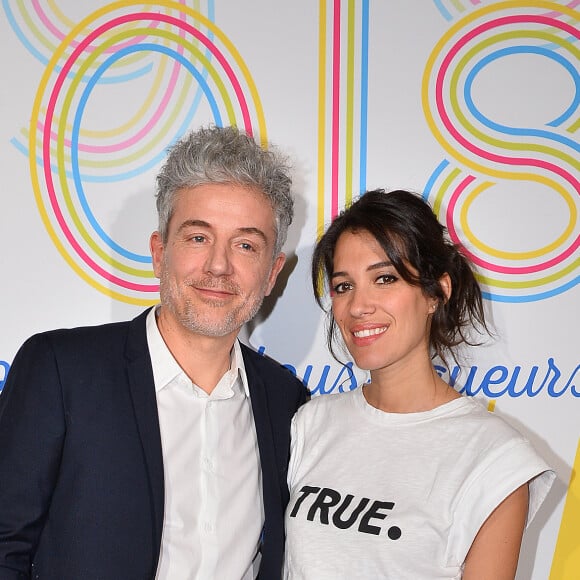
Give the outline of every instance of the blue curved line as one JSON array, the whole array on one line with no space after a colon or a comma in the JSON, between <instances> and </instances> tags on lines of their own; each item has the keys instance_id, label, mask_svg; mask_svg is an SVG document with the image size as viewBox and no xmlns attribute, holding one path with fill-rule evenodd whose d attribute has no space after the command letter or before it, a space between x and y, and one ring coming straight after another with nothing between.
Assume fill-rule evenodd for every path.
<instances>
[{"instance_id":1,"label":"blue curved line","mask_svg":"<svg viewBox=\"0 0 580 580\"><path fill-rule=\"evenodd\" d=\"M445 169L445 168L449 166L449 160L442 160L432 173L427 182L425 186L424 191L422 196L425 201L427 201L431 193L433 188L436 181Z\"/></svg>"},{"instance_id":2,"label":"blue curved line","mask_svg":"<svg viewBox=\"0 0 580 580\"><path fill-rule=\"evenodd\" d=\"M2 0L3 6L7 16L9 24L20 41L23 45L42 65L47 66L50 60L45 56L32 45L19 26L8 4L8 0ZM114 84L129 81L143 76L149 73L153 67L153 63L150 63L132 72L123 74L116 76L112 76L101 79L101 83L106 84ZM74 71L67 73L67 78L71 79L75 77ZM62 70L62 66L55 65L54 70L58 73ZM84 77L81 82L87 82Z\"/></svg>"},{"instance_id":3,"label":"blue curved line","mask_svg":"<svg viewBox=\"0 0 580 580\"><path fill-rule=\"evenodd\" d=\"M447 21L451 21L452 20L452 16L449 12L444 6L442 0L433 0L434 3L441 14Z\"/></svg>"},{"instance_id":4,"label":"blue curved line","mask_svg":"<svg viewBox=\"0 0 580 580\"><path fill-rule=\"evenodd\" d=\"M133 178L154 167L165 158L166 152L162 151L153 158L132 170L117 174L100 175L86 174L80 173L83 182L88 183L108 183L126 180ZM189 127L193 119L201 101L203 93L198 86L190 108L185 117L183 122L176 132L174 137L169 141L168 147L175 143L186 131ZM30 154L28 148L21 144L14 138L10 141L16 148L28 157ZM43 165L42 158L36 155L36 161L39 166ZM58 167L51 164L51 170L54 174L58 172ZM73 177L73 173L65 169L65 175L69 178ZM203 74L205 80L208 75L208 71L204 69ZM211 58L208 48L205 55ZM213 37L213 33L207 37Z\"/></svg>"},{"instance_id":5,"label":"blue curved line","mask_svg":"<svg viewBox=\"0 0 580 580\"><path fill-rule=\"evenodd\" d=\"M108 176L104 176L85 174L80 174L81 178L84 183L109 183L117 181L121 179L116 179L119 175ZM163 153L155 157L155 159L139 167L138 169L122 174L122 177L130 178L139 175L144 171L153 167L158 163L160 159L164 157L164 153ZM10 142L17 150L28 158L30 157L29 149L15 138L11 138ZM43 160L38 154L35 157L37 166L43 167ZM51 163L50 165L52 173L57 174L58 172L58 166ZM69 170L65 170L65 174L67 178L72 179L74 174Z\"/></svg>"},{"instance_id":6,"label":"blue curved line","mask_svg":"<svg viewBox=\"0 0 580 580\"><path fill-rule=\"evenodd\" d=\"M125 47L107 59L100 65L88 82L79 101L73 124L71 138L71 162L74 182L77 190L78 197L86 217L95 231L104 242L115 251L126 258L145 263L151 263L151 257L130 252L112 240L104 231L98 223L91 211L85 195L79 169L78 146L81 120L87 103L88 98L103 72L115 62L127 55L136 52L149 51L162 53L173 58L183 65L196 79L202 88L217 123L221 124L221 117L217 104L205 79L185 57L174 50L167 47L149 43L134 46Z\"/></svg>"},{"instance_id":7,"label":"blue curved line","mask_svg":"<svg viewBox=\"0 0 580 580\"><path fill-rule=\"evenodd\" d=\"M12 10L8 4L8 0L2 0L3 7L10 25L17 37L27 50L38 60L44 65L48 64L49 60L32 45L22 31L15 19Z\"/></svg>"},{"instance_id":8,"label":"blue curved line","mask_svg":"<svg viewBox=\"0 0 580 580\"><path fill-rule=\"evenodd\" d=\"M367 166L368 160L368 81L369 77L368 72L369 40L369 0L364 0L362 6L361 58L361 64L360 99L361 103L360 116L360 149L359 172L359 193L363 193L366 189Z\"/></svg>"},{"instance_id":9,"label":"blue curved line","mask_svg":"<svg viewBox=\"0 0 580 580\"><path fill-rule=\"evenodd\" d=\"M29 152L28 148L23 145L16 137L14 137L10 139L10 143L20 152L27 156L28 157L29 156ZM37 155L37 164L39 165L41 164L41 160Z\"/></svg>"},{"instance_id":10,"label":"blue curved line","mask_svg":"<svg viewBox=\"0 0 580 580\"><path fill-rule=\"evenodd\" d=\"M92 174L80 174L84 183L108 183L128 180L141 174L156 166L165 158L166 152L162 151L147 162L139 166L132 170L121 173L104 175ZM175 143L186 131L189 127L201 100L202 96L202 91L198 88L190 108L183 122L167 145L169 147ZM14 138L10 141L16 148L28 157L30 154L29 149ZM42 158L36 155L37 165L43 166ZM51 164L51 169L53 173L58 173L58 167ZM72 171L65 170L65 173L68 178L73 178ZM204 77L207 77L207 71L203 70ZM221 124L221 121L215 124Z\"/></svg>"},{"instance_id":11,"label":"blue curved line","mask_svg":"<svg viewBox=\"0 0 580 580\"><path fill-rule=\"evenodd\" d=\"M576 93L572 102L566 110L558 118L546 124L552 126L558 126L568 119L576 110L580 103L580 74L576 66L569 62L565 57L558 53L541 47L531 46L522 46L518 47L511 47L499 50L489 55L480 61L469 74L467 78L466 86L471 87L474 77L472 73L476 73L491 61L509 54L522 53L529 53L538 54L554 60L564 67L569 73L576 87ZM471 94L471 90L469 90L469 95Z\"/></svg>"},{"instance_id":12,"label":"blue curved line","mask_svg":"<svg viewBox=\"0 0 580 580\"><path fill-rule=\"evenodd\" d=\"M29 149L16 138L13 137L10 142L17 150L28 158L30 158ZM43 162L41 157L37 155L35 158L36 159L36 163L39 167L43 167ZM55 174L58 173L58 166L50 163L51 172ZM65 173L68 178L72 178L72 174L68 169Z\"/></svg>"},{"instance_id":13,"label":"blue curved line","mask_svg":"<svg viewBox=\"0 0 580 580\"><path fill-rule=\"evenodd\" d=\"M561 294L569 290L575 286L580 282L580 276L577 277L566 283L558 287L545 292L537 293L539 294L520 296L509 296L499 295L488 292L482 292L483 297L488 300L504 303L523 303L539 301L547 299Z\"/></svg>"},{"instance_id":14,"label":"blue curved line","mask_svg":"<svg viewBox=\"0 0 580 580\"><path fill-rule=\"evenodd\" d=\"M508 55L519 53L535 53L552 59L565 67L570 74L575 84L576 89L573 101L563 114L546 125L557 126L568 119L580 104L580 75L573 65L561 55L539 47L529 46L521 47L510 47L499 50L484 57L476 64L466 77L464 92L465 103L471 114L485 126L495 131L514 136L529 136L543 138L560 143L575 150L580 152L580 143L559 134L549 131L534 129L515 128L493 122L481 113L477 108L472 97L472 85L477 75L482 69L493 61Z\"/></svg>"}]
</instances>

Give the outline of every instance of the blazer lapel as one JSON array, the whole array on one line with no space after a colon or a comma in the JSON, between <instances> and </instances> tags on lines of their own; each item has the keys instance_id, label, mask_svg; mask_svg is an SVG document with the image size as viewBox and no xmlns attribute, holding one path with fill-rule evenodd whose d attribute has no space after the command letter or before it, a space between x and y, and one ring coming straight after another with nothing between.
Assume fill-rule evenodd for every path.
<instances>
[{"instance_id":1,"label":"blazer lapel","mask_svg":"<svg viewBox=\"0 0 580 580\"><path fill-rule=\"evenodd\" d=\"M280 506L282 502L274 443L274 438L271 426L271 420L265 384L248 356L244 356L244 362L246 370L257 437L262 473L263 493L266 518L270 512L270 507ZM247 348L242 344L242 353Z\"/></svg>"},{"instance_id":2,"label":"blazer lapel","mask_svg":"<svg viewBox=\"0 0 580 580\"><path fill-rule=\"evenodd\" d=\"M130 389L136 421L141 439L145 463L148 471L154 521L153 538L153 545L158 548L157 557L160 549L164 512L164 490L163 461L157 405L153 374L146 336L146 319L149 309L130 322L126 348L126 352L128 375Z\"/></svg>"}]
</instances>

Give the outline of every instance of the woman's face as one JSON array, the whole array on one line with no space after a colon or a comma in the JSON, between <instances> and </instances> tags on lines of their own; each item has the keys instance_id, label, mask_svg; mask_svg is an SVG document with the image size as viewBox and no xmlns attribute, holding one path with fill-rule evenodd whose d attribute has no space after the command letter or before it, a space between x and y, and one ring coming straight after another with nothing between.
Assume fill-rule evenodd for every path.
<instances>
[{"instance_id":1,"label":"woman's face","mask_svg":"<svg viewBox=\"0 0 580 580\"><path fill-rule=\"evenodd\" d=\"M330 282L333 314L346 346L358 367L365 370L377 371L395 366L405 368L405 365L422 364L429 360L429 335L431 316L437 305L437 300L425 295L420 287L411 285L401 277L376 239L366 231L353 232L347 231L340 236L335 249L333 269Z\"/></svg>"}]
</instances>

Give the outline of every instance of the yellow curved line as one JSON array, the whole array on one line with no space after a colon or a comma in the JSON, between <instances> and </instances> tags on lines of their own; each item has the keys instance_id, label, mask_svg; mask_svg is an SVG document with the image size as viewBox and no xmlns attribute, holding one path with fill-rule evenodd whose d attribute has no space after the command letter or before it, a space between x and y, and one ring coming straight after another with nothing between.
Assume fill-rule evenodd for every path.
<instances>
[{"instance_id":1,"label":"yellow curved line","mask_svg":"<svg viewBox=\"0 0 580 580\"><path fill-rule=\"evenodd\" d=\"M580 257L571 262L571 263L555 273L532 280L518 281L513 279L509 281L493 278L489 276L478 273L475 274L478 281L494 287L516 289L524 289L538 287L554 282L571 273L580 266Z\"/></svg>"},{"instance_id":2,"label":"yellow curved line","mask_svg":"<svg viewBox=\"0 0 580 580\"><path fill-rule=\"evenodd\" d=\"M484 191L494 185L489 182L485 182L474 187L465 198L460 211L460 223L463 231L467 239L476 247L489 255L500 258L510 260L525 260L540 257L556 249L565 242L574 229L576 216L575 211L570 213L570 220L564 232L553 242L543 247L536 250L521 252L514 252L498 250L480 241L475 235L469 225L467 215L472 202ZM575 206L574 201L565 189L563 189L567 197L568 206L575 210Z\"/></svg>"},{"instance_id":3,"label":"yellow curved line","mask_svg":"<svg viewBox=\"0 0 580 580\"><path fill-rule=\"evenodd\" d=\"M229 39L215 24L206 17L186 6L177 3L178 9L185 12L201 22L216 35L228 50L242 73L253 100L256 116L258 122L260 141L263 147L267 147L268 141L263 108L259 94L248 67L233 43ZM146 0L148 4L154 5L161 4L167 6L175 6L176 3L165 0ZM124 4L123 0L118 4Z\"/></svg>"},{"instance_id":4,"label":"yellow curved line","mask_svg":"<svg viewBox=\"0 0 580 580\"><path fill-rule=\"evenodd\" d=\"M451 0L451 3L459 13L461 13L465 11L465 8L459 0Z\"/></svg>"},{"instance_id":5,"label":"yellow curved line","mask_svg":"<svg viewBox=\"0 0 580 580\"><path fill-rule=\"evenodd\" d=\"M54 0L46 0L49 6L55 15L63 24L69 28L72 28L75 24L75 22L67 17L60 9L57 5ZM198 0L195 4L199 4ZM143 9L146 10L145 6Z\"/></svg>"},{"instance_id":6,"label":"yellow curved line","mask_svg":"<svg viewBox=\"0 0 580 580\"><path fill-rule=\"evenodd\" d=\"M36 129L38 125L41 102L51 75L57 63L62 56L65 48L72 40L94 20L116 9L133 6L137 3L130 0L120 0L95 11L75 26L55 51L45 70L40 82L33 104L31 117L29 149L29 164L34 195L43 222L53 242L69 266L85 281L99 291L109 296L122 301L142 305L148 305L156 302L149 299L146 300L129 296L125 296L105 286L93 279L74 261L60 241L52 225L43 202L38 176L38 170L36 161L37 139ZM162 5L175 8L188 14L193 18L203 22L219 38L233 49L232 53L238 65L241 58L233 45L213 23L198 13L187 7L167 0L150 0L142 3L150 5ZM254 98L257 111L259 127L264 129L261 135L264 139L266 135L263 113L259 99L255 99L257 91L250 76L246 81ZM249 73L244 63L243 74Z\"/></svg>"},{"instance_id":7,"label":"yellow curved line","mask_svg":"<svg viewBox=\"0 0 580 580\"><path fill-rule=\"evenodd\" d=\"M65 172L61 169L66 166L65 142L66 130L63 122L59 126L56 156L59 169L59 177L62 194L73 222L86 243L103 261L119 270L134 276L153 277L152 271L130 267L112 257L99 246L91 236L84 226L77 212L73 202ZM61 118L65 121L68 117L74 95L86 71L91 65L93 60L99 58L101 53L109 48L109 46L123 40L129 36L140 35L149 29L139 28L132 31L125 31L111 37L99 46L98 50L92 52L79 68L65 95L61 113ZM164 37L176 36L164 31L154 31Z\"/></svg>"},{"instance_id":8,"label":"yellow curved line","mask_svg":"<svg viewBox=\"0 0 580 580\"><path fill-rule=\"evenodd\" d=\"M100 130L80 129L80 135L86 138L105 139L117 136L127 132L139 123L146 113L150 111L151 105L158 94L159 88L165 75L165 71L168 65L168 57L160 58L160 63L153 79L149 93L134 115L126 122L116 128L107 130ZM55 123L60 124L59 116L55 115ZM66 125L69 132L72 130L72 126ZM46 109L42 108L42 113L46 114Z\"/></svg>"},{"instance_id":9,"label":"yellow curved line","mask_svg":"<svg viewBox=\"0 0 580 580\"><path fill-rule=\"evenodd\" d=\"M79 132L82 137L98 139L107 139L124 133L136 126L150 109L153 102L158 93L162 81L167 67L167 57L161 59L154 78L151 84L151 88L143 103L132 117L125 123L113 129L105 130L101 130L81 129ZM55 124L60 124L60 120L59 116L54 114ZM67 125L67 132L72 132L72 125ZM41 111L43 115L47 114L44 106Z\"/></svg>"},{"instance_id":10,"label":"yellow curved line","mask_svg":"<svg viewBox=\"0 0 580 580\"><path fill-rule=\"evenodd\" d=\"M580 127L580 118L579 118L568 128L568 132L573 133L577 131Z\"/></svg>"},{"instance_id":11,"label":"yellow curved line","mask_svg":"<svg viewBox=\"0 0 580 580\"><path fill-rule=\"evenodd\" d=\"M80 129L80 135L85 138L105 139L112 138L127 132L137 125L150 109L153 102L158 93L165 71L169 57L163 55L159 55L160 63L154 78L152 82L150 91L141 105L134 115L126 122L116 128L107 130L102 130ZM178 100L178 104L183 104L187 90L192 83L192 79L189 75L185 81L187 87L182 87L181 91L183 98ZM124 25L120 30L129 30L134 32L134 28ZM61 123L59 119L55 114L55 120L57 124ZM151 30L147 28L146 36L150 36ZM65 18L63 14L59 12L59 16ZM141 59L145 57L136 53ZM72 127L68 126L67 130L71 131ZM196 38L193 44L199 43ZM42 112L45 113L46 109L42 108ZM100 165L95 165L92 167L100 167ZM119 61L113 64L117 65ZM165 12L170 13L167 9Z\"/></svg>"},{"instance_id":12,"label":"yellow curved line","mask_svg":"<svg viewBox=\"0 0 580 580\"><path fill-rule=\"evenodd\" d=\"M208 18L194 9L171 0L118 0L98 9L77 24L70 32L60 45L58 53L62 53L61 47L71 42L79 32L89 28L90 23L120 8L132 7L136 5L151 6L157 8L162 7L184 13L202 24L214 34L228 51L240 70L252 98L259 129L260 141L264 147L267 143L267 134L262 104L256 87L248 68L236 47L222 31Z\"/></svg>"},{"instance_id":13,"label":"yellow curved line","mask_svg":"<svg viewBox=\"0 0 580 580\"><path fill-rule=\"evenodd\" d=\"M30 17L30 11L24 4L23 0L17 0L17 4L20 10L21 16L29 29L33 34L48 51L49 54L53 54L57 47L55 43L50 41L47 37L43 35L41 31ZM134 55L131 57L126 59L122 66L127 66L127 64L132 64L141 59L143 59L143 55ZM75 24L71 21L69 21L68 27L71 28ZM117 62L115 68L120 66Z\"/></svg>"},{"instance_id":14,"label":"yellow curved line","mask_svg":"<svg viewBox=\"0 0 580 580\"><path fill-rule=\"evenodd\" d=\"M43 35L30 16L30 10L25 7L23 0L17 0L17 4L19 8L21 16L24 22L25 22L29 29L38 40L42 46L43 46L48 50L49 54L54 52L56 48L56 44L52 43Z\"/></svg>"},{"instance_id":15,"label":"yellow curved line","mask_svg":"<svg viewBox=\"0 0 580 580\"><path fill-rule=\"evenodd\" d=\"M450 27L437 43L429 56L423 75L422 86L422 105L427 123L433 135L446 152L466 166L491 176L516 180L536 180L536 175L526 172L508 172L494 169L476 162L460 153L449 144L438 129L431 111L429 97L429 87L436 59L446 44L454 35L473 21L494 12L512 8L529 7L542 8L550 11L555 10L573 17L577 19L577 12L565 6L545 0L536 0L532 2L516 0L508 0L483 7L463 18Z\"/></svg>"},{"instance_id":16,"label":"yellow curved line","mask_svg":"<svg viewBox=\"0 0 580 580\"><path fill-rule=\"evenodd\" d=\"M433 206L433 210L435 214L441 217L441 207L446 193L450 187L452 182L459 176L461 172L459 169L455 168L448 175L442 183L438 190Z\"/></svg>"},{"instance_id":17,"label":"yellow curved line","mask_svg":"<svg viewBox=\"0 0 580 580\"><path fill-rule=\"evenodd\" d=\"M149 32L151 36L159 36L169 40L179 39L181 45L197 56L201 63L205 65L221 96L227 115L230 124L235 124L235 115L234 108L226 88L211 61L204 56L194 44L184 40L174 33L167 31L150 30L146 28L138 28L131 31L125 31L101 44L98 50L91 54L87 60L99 58L99 52L106 50L109 46L134 34L140 35L145 32ZM107 158L103 160L93 159L83 159L80 163L81 167L100 168L106 168L122 166L141 158L151 151L158 143L161 137L166 134L174 123L176 118L182 111L192 83L192 77L188 74L186 81L181 89L179 98L171 113L156 131L157 135L154 139L150 139L139 149L129 154L113 159ZM71 94L71 88L78 86L77 80L82 69L84 75L85 66L90 66L90 62L86 62L79 69L79 74L73 81L66 94ZM67 128L70 132L72 126L68 123ZM160 87L156 86L156 90Z\"/></svg>"},{"instance_id":18,"label":"yellow curved line","mask_svg":"<svg viewBox=\"0 0 580 580\"><path fill-rule=\"evenodd\" d=\"M580 162L575 158L553 147L531 143L505 141L501 139L493 138L476 128L462 111L458 96L458 87L461 75L470 60L483 49L506 40L530 37L537 38L560 45L567 49L580 61L580 51L569 43L563 42L554 34L534 31L518 31L516 32L506 32L492 36L473 46L458 62L451 76L449 91L451 106L461 127L481 141L490 145L503 149L515 151L534 151L543 153L566 162L573 167L580 170Z\"/></svg>"}]
</instances>

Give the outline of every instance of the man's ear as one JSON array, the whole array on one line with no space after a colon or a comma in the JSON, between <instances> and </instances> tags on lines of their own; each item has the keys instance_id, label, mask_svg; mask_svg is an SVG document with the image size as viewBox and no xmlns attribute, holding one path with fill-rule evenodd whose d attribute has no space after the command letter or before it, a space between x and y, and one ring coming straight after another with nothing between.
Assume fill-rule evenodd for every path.
<instances>
[{"instance_id":1,"label":"man's ear","mask_svg":"<svg viewBox=\"0 0 580 580\"><path fill-rule=\"evenodd\" d=\"M286 256L284 253L280 253L275 259L268 277L268 282L266 287L265 296L269 296L276 282L278 276L284 265L286 261Z\"/></svg>"},{"instance_id":2,"label":"man's ear","mask_svg":"<svg viewBox=\"0 0 580 580\"><path fill-rule=\"evenodd\" d=\"M160 279L161 270L161 266L163 261L164 247L161 234L160 235L159 231L154 231L151 235L150 240L150 250L152 258L153 269L156 277Z\"/></svg>"}]
</instances>

